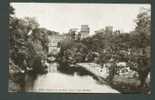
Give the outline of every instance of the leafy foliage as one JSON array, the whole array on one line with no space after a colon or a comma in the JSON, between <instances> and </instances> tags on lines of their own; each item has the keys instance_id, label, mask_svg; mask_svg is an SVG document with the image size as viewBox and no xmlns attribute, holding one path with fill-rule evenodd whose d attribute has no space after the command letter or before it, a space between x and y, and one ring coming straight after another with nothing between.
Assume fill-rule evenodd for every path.
<instances>
[{"instance_id":1,"label":"leafy foliage","mask_svg":"<svg viewBox=\"0 0 155 100\"><path fill-rule=\"evenodd\" d=\"M61 47L60 56L61 57L63 58L60 58L62 63L74 64L78 62L81 62L85 60L85 56L86 56L88 50L86 46L84 44L76 42L77 41L71 41L73 42L69 42L68 44L63 45L65 44L60 44L64 46Z\"/></svg>"},{"instance_id":2,"label":"leafy foliage","mask_svg":"<svg viewBox=\"0 0 155 100\"><path fill-rule=\"evenodd\" d=\"M39 28L39 25L34 18L25 17L24 19L20 19L15 17L10 17L9 22L9 32L10 30L9 38L9 43L10 41L9 48L9 60L10 60L12 64L8 65L10 69L14 69L14 74L12 75L17 75L17 76L22 78L16 82L19 82L19 84L24 85L25 83L25 75L29 74L30 75L33 77L35 77L39 74L41 74L45 72L45 68L44 61L46 58L48 51L48 34L47 32L48 30L41 28ZM19 78L15 78L16 80ZM11 14L13 14L12 12ZM12 76L11 74L10 76Z\"/></svg>"},{"instance_id":3,"label":"leafy foliage","mask_svg":"<svg viewBox=\"0 0 155 100\"><path fill-rule=\"evenodd\" d=\"M139 78L141 81L141 85L143 88L145 84L145 80L147 76L150 71L150 63L151 59L150 54L151 53L150 49L151 43L150 45L151 39L151 20L150 11L149 9L145 9L141 11L137 16L136 23L137 25L135 29L135 33L132 38L134 43L132 43L134 48L138 50L135 50L140 52L141 53L136 52L138 53L132 53L131 57L130 61L135 62L133 63L137 63L137 68L133 68L139 73ZM139 38L135 38L135 34L137 37Z\"/></svg>"},{"instance_id":4,"label":"leafy foliage","mask_svg":"<svg viewBox=\"0 0 155 100\"><path fill-rule=\"evenodd\" d=\"M140 12L137 16L136 23L136 27L134 31L129 33L113 34L109 34L105 32L98 33L93 36L94 37L89 37L81 41L89 48L89 51L94 51L98 53L99 53L99 59L98 63L101 64L107 63L111 61L112 59L113 66L110 67L114 67L117 62L122 62L122 61L127 63L127 67L129 67L133 70L139 73L139 79L141 82L141 86L144 86L145 80L150 70L150 45L151 39L150 34L151 36L151 29L150 31L151 25L150 10L148 10L144 9L144 10Z\"/></svg>"}]
</instances>

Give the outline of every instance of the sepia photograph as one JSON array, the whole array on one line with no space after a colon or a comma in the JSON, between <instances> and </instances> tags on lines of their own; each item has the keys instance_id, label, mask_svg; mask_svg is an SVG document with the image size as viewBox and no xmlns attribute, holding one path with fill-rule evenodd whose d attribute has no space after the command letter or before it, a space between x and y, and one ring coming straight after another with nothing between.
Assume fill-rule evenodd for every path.
<instances>
[{"instance_id":1,"label":"sepia photograph","mask_svg":"<svg viewBox=\"0 0 155 100\"><path fill-rule=\"evenodd\" d=\"M11 2L9 6L9 51L8 92L24 92L47 93L107 93L130 94L151 94L151 17L151 5L148 4L102 3L37 3Z\"/></svg>"}]
</instances>

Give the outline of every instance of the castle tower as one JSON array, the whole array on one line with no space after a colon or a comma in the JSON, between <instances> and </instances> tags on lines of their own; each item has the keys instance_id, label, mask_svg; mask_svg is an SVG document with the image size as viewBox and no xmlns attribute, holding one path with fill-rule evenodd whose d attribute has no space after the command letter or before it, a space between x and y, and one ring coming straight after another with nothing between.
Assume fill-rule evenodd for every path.
<instances>
[{"instance_id":1,"label":"castle tower","mask_svg":"<svg viewBox=\"0 0 155 100\"><path fill-rule=\"evenodd\" d=\"M113 27L111 26L106 26L105 29L105 33L109 35L112 35L113 31Z\"/></svg>"},{"instance_id":2,"label":"castle tower","mask_svg":"<svg viewBox=\"0 0 155 100\"><path fill-rule=\"evenodd\" d=\"M90 29L88 25L81 25L81 31L80 29L81 37L81 38L85 38L89 35Z\"/></svg>"}]
</instances>

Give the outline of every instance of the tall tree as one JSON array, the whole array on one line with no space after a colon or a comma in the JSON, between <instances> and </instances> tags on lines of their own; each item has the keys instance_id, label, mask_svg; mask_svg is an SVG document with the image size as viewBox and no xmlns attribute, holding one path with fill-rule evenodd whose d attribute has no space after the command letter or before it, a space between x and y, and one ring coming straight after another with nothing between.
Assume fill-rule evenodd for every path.
<instances>
[{"instance_id":1,"label":"tall tree","mask_svg":"<svg viewBox=\"0 0 155 100\"><path fill-rule=\"evenodd\" d=\"M10 30L9 37L9 59L13 64L14 65L16 65L16 68L13 69L18 70L20 70L16 74L17 77L21 77L19 79L15 78L19 83L22 87L24 90L24 86L26 82L25 80L25 76L29 74L30 75L33 77L35 77L39 74L41 74L45 72L45 66L42 61L46 59L46 57L48 49L48 34L46 30L46 29L39 28L39 24L37 22L34 18L29 18L27 17L23 19L20 19L13 16L9 20L9 32ZM9 64L9 69L11 69L12 65L10 65ZM11 14L13 14L12 12Z\"/></svg>"},{"instance_id":2,"label":"tall tree","mask_svg":"<svg viewBox=\"0 0 155 100\"><path fill-rule=\"evenodd\" d=\"M150 47L151 45L151 13L150 9L142 9L142 10L137 16L136 23L136 27L134 33L132 35L132 42L131 40L132 47L136 48L135 49L133 52L131 56L132 56L131 58L132 62L138 63L136 64L139 65L135 68L132 69L135 69L139 74L139 78L141 81L141 85L139 86L144 87L145 83L145 80L147 76L150 71L150 63L151 59L150 55L151 51ZM134 54L134 51L138 51L139 52L135 52Z\"/></svg>"}]
</instances>

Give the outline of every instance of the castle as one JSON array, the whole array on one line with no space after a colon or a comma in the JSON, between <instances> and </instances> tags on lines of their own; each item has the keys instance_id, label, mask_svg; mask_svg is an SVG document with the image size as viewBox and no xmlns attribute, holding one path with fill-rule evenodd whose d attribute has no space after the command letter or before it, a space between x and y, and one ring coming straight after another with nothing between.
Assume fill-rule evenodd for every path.
<instances>
[{"instance_id":1,"label":"castle","mask_svg":"<svg viewBox=\"0 0 155 100\"><path fill-rule=\"evenodd\" d=\"M52 34L48 36L49 42L49 53L53 52L51 53L56 54L59 52L60 46L59 48L59 43L66 41L75 40L80 40L84 38L88 37L90 28L89 27L88 25L81 25L80 31L78 31L78 28L71 28L67 34L61 34L61 35L57 33L58 34Z\"/></svg>"},{"instance_id":2,"label":"castle","mask_svg":"<svg viewBox=\"0 0 155 100\"><path fill-rule=\"evenodd\" d=\"M72 38L76 40L85 38L89 36L90 29L88 25L81 25L80 30L77 28L72 28L69 30L69 34L70 34Z\"/></svg>"}]
</instances>

